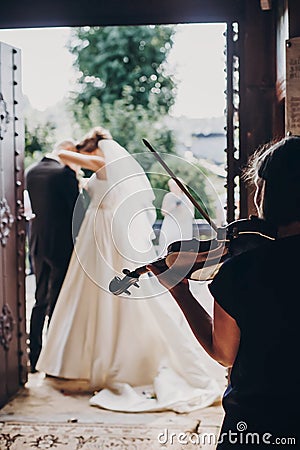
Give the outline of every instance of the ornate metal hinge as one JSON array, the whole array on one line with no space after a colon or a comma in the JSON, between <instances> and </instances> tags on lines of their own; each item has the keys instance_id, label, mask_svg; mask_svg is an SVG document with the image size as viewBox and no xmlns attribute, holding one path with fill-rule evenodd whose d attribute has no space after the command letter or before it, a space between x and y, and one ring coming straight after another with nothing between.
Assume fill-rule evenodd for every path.
<instances>
[{"instance_id":1,"label":"ornate metal hinge","mask_svg":"<svg viewBox=\"0 0 300 450\"><path fill-rule=\"evenodd\" d=\"M12 314L7 304L4 304L2 308L2 313L0 317L0 342L2 346L3 346L5 350L9 350L9 345L13 337L13 333L15 322L13 318Z\"/></svg>"},{"instance_id":2,"label":"ornate metal hinge","mask_svg":"<svg viewBox=\"0 0 300 450\"><path fill-rule=\"evenodd\" d=\"M0 91L0 138L3 138L4 134L7 130L7 125L8 125L10 121L10 116L7 108L7 104L4 100L3 95Z\"/></svg>"},{"instance_id":3,"label":"ornate metal hinge","mask_svg":"<svg viewBox=\"0 0 300 450\"><path fill-rule=\"evenodd\" d=\"M5 246L7 242L14 219L7 201L4 197L0 202L0 241L3 247L4 246Z\"/></svg>"}]
</instances>

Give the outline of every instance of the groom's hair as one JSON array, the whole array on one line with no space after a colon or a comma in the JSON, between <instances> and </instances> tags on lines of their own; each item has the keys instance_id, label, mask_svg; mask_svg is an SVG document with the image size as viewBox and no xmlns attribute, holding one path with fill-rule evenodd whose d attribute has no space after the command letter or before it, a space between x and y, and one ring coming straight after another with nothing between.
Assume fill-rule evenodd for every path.
<instances>
[{"instance_id":1,"label":"groom's hair","mask_svg":"<svg viewBox=\"0 0 300 450\"><path fill-rule=\"evenodd\" d=\"M92 152L98 147L98 142L103 139L112 139L110 132L102 127L95 127L85 136L83 140L76 145L76 148L78 152L82 151L91 153Z\"/></svg>"}]
</instances>

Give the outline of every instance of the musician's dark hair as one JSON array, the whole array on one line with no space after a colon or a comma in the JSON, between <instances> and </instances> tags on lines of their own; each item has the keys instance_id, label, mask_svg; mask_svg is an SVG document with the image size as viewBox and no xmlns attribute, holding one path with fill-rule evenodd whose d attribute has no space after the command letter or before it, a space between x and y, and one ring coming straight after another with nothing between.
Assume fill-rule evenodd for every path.
<instances>
[{"instance_id":1,"label":"musician's dark hair","mask_svg":"<svg viewBox=\"0 0 300 450\"><path fill-rule=\"evenodd\" d=\"M288 136L276 142L273 141L259 148L250 159L248 166L244 172L243 176L246 181L263 185L262 208L264 218L276 226L283 225L296 221L300 221L300 136Z\"/></svg>"},{"instance_id":2,"label":"musician's dark hair","mask_svg":"<svg viewBox=\"0 0 300 450\"><path fill-rule=\"evenodd\" d=\"M112 137L109 131L104 128L99 126L92 129L76 146L77 151L80 152L82 151L90 153L94 152L98 147L98 144L100 140L105 139L112 139Z\"/></svg>"}]
</instances>

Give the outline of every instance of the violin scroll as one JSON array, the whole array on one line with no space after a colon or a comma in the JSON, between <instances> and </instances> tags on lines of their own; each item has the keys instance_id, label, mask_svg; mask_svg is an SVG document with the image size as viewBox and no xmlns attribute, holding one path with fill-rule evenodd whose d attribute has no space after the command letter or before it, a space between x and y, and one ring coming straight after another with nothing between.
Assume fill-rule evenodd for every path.
<instances>
[{"instance_id":1,"label":"violin scroll","mask_svg":"<svg viewBox=\"0 0 300 450\"><path fill-rule=\"evenodd\" d=\"M123 269L122 273L126 274L124 278L120 278L119 276L115 276L112 280L109 285L109 291L115 295L119 295L123 293L128 294L126 295L131 295L131 293L128 289L132 286L139 288L137 281L139 279L140 273L139 273L135 271L130 272L130 270L128 269Z\"/></svg>"}]
</instances>

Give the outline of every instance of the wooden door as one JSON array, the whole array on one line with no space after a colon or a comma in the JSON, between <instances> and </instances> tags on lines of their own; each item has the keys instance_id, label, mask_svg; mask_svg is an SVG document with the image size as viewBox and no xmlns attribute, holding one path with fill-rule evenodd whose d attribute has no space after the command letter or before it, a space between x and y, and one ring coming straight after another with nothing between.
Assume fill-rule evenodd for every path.
<instances>
[{"instance_id":1,"label":"wooden door","mask_svg":"<svg viewBox=\"0 0 300 450\"><path fill-rule=\"evenodd\" d=\"M27 378L27 365L25 319L25 227L23 199L23 182L24 138L23 123L21 115L22 99L20 82L21 78L20 57L20 51L6 44L0 43L0 381L0 406L4 405L17 391L25 382Z\"/></svg>"}]
</instances>

